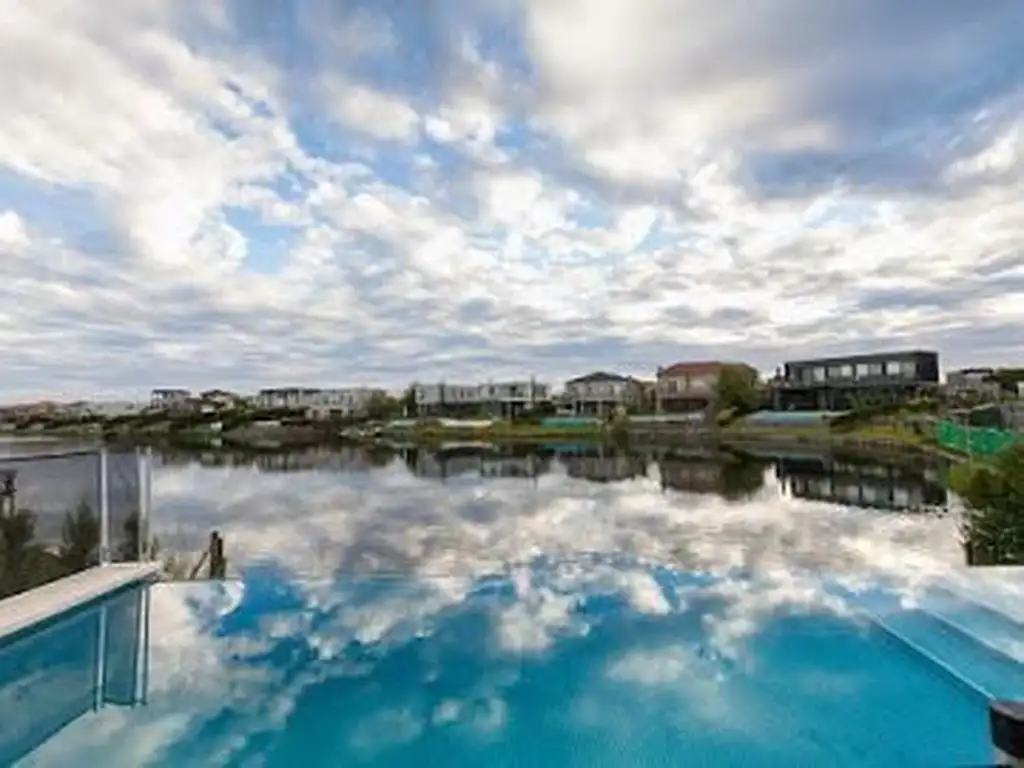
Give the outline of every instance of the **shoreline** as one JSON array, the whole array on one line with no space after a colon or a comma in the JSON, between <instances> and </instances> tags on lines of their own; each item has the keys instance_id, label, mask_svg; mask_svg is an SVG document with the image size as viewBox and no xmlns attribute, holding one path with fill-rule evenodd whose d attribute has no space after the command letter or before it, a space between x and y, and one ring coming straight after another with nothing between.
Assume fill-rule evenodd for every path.
<instances>
[{"instance_id":1,"label":"shoreline","mask_svg":"<svg viewBox=\"0 0 1024 768\"><path fill-rule=\"evenodd\" d=\"M191 429L178 431L121 429L116 431L74 428L39 430L23 433L10 433L9 437L29 439L75 439L90 438L110 444L133 444L172 449L277 451L306 449L320 446L351 445L373 448L394 442L430 448L453 442L535 445L553 443L603 444L626 448L632 443L647 445L698 445L740 450L801 449L861 456L912 456L960 463L968 461L969 457L946 450L924 436L897 429L864 429L839 432L823 427L758 427L733 425L717 428L684 427L679 424L622 426L547 427L525 424L502 424L481 428L447 428L432 426L398 429L377 429L372 432L345 434L344 430L324 425L283 426L261 426L249 424L223 433L202 429Z\"/></svg>"}]
</instances>

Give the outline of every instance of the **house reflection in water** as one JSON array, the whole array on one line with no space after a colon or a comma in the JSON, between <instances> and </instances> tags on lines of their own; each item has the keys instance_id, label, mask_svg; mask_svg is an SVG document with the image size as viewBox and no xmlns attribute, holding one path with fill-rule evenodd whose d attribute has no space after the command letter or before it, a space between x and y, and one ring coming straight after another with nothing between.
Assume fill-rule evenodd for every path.
<instances>
[{"instance_id":1,"label":"house reflection in water","mask_svg":"<svg viewBox=\"0 0 1024 768\"><path fill-rule=\"evenodd\" d=\"M697 494L716 494L728 499L740 499L750 496L764 488L766 463L762 460L752 457L741 457L733 455L724 455L716 451L706 450L680 454L676 452L666 452L658 458L658 464L661 488Z\"/></svg>"},{"instance_id":2,"label":"house reflection in water","mask_svg":"<svg viewBox=\"0 0 1024 768\"><path fill-rule=\"evenodd\" d=\"M781 458L776 465L776 475L786 492L798 498L837 503L869 508L900 510L932 509L947 504L947 493L939 470L935 468L906 467L860 464L829 457L816 458Z\"/></svg>"},{"instance_id":3,"label":"house reflection in water","mask_svg":"<svg viewBox=\"0 0 1024 768\"><path fill-rule=\"evenodd\" d=\"M596 482L618 482L646 476L647 470L647 457L632 453L610 450L602 446L598 446L589 451L564 452L560 455L560 459L570 477Z\"/></svg>"},{"instance_id":4,"label":"house reflection in water","mask_svg":"<svg viewBox=\"0 0 1024 768\"><path fill-rule=\"evenodd\" d=\"M465 476L488 478L511 478L534 479L551 470L551 456L534 453L504 455L496 450L480 447L466 447L440 451L435 451L413 448L403 449L400 453L411 473L419 477L444 481L450 478Z\"/></svg>"},{"instance_id":5,"label":"house reflection in water","mask_svg":"<svg viewBox=\"0 0 1024 768\"><path fill-rule=\"evenodd\" d=\"M26 756L71 722L107 706L134 707L145 703L148 680L149 585L136 585L0 642L0 765L9 765Z\"/></svg>"}]
</instances>

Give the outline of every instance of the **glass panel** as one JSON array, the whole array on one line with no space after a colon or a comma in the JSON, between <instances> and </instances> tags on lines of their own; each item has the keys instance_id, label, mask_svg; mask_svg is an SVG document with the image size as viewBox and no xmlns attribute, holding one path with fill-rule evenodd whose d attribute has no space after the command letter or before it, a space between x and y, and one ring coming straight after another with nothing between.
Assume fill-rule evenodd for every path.
<instances>
[{"instance_id":1,"label":"glass panel","mask_svg":"<svg viewBox=\"0 0 1024 768\"><path fill-rule=\"evenodd\" d=\"M0 549L0 598L12 595L99 564L100 520L100 455L98 451L66 452L62 454L45 454L40 450L23 456L0 459L0 533L3 537Z\"/></svg>"},{"instance_id":2,"label":"glass panel","mask_svg":"<svg viewBox=\"0 0 1024 768\"><path fill-rule=\"evenodd\" d=\"M824 366L814 367L813 373L814 381L817 382L826 382L826 370Z\"/></svg>"}]
</instances>

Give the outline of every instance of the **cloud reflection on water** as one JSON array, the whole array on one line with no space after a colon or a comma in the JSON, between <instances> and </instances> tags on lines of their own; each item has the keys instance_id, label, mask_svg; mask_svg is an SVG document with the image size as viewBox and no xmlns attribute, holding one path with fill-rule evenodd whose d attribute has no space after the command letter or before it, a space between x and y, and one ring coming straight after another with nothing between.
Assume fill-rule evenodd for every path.
<instances>
[{"instance_id":1,"label":"cloud reflection on water","mask_svg":"<svg viewBox=\"0 0 1024 768\"><path fill-rule=\"evenodd\" d=\"M154 530L166 547L193 553L214 527L226 537L230 579L225 582L162 584L154 588L151 706L130 716L105 713L102 729L75 724L38 754L39 765L53 764L70 749L109 765L138 765L158 753L170 764L257 760L258 745L289 738L288 722L316 716L316 701L341 678L363 691L359 712L338 712L337 748L368 762L448 728L480 746L507 727L517 684L532 664L617 636L565 712L566 729L612 729L626 687L653 697L671 679L686 679L674 694L689 696L687 722L744 722L738 713L753 702L731 682L739 673L758 679L758 638L775 622L810 613L852 619L852 608L828 584L857 588L885 582L909 595L931 583L962 580L964 569L955 516L897 513L811 501L788 495L769 464L753 464L759 479L736 498L666 488L665 477L688 478L690 488L704 488L718 465L672 458L611 467L616 482L592 483L571 470L581 463L549 457L544 474L507 478L455 473L444 480L414 476L402 460L371 468L262 472L253 467L164 466L156 475ZM848 671L821 671L811 665L801 672L817 695L847 696L865 682ZM404 668L398 695L387 682L409 653L418 654L413 673ZM206 754L190 752L187 744L201 732Z\"/></svg>"}]
</instances>

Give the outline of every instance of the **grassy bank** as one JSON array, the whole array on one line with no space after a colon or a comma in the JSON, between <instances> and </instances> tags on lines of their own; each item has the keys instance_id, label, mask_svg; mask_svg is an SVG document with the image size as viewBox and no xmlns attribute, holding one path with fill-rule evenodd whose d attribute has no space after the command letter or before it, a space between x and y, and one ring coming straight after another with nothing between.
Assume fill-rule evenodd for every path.
<instances>
[{"instance_id":1,"label":"grassy bank","mask_svg":"<svg viewBox=\"0 0 1024 768\"><path fill-rule=\"evenodd\" d=\"M961 458L939 446L930 435L921 434L905 426L873 424L846 429L832 429L827 424L791 426L746 425L740 423L723 428L718 435L723 444L740 446L746 444L801 446L857 453L913 453L937 456L953 460Z\"/></svg>"},{"instance_id":2,"label":"grassy bank","mask_svg":"<svg viewBox=\"0 0 1024 768\"><path fill-rule=\"evenodd\" d=\"M478 441L500 443L541 443L553 441L602 442L611 438L611 430L601 426L559 427L549 427L533 424L500 423L491 426L478 428L449 428L425 425L407 429L387 429L381 435L388 439L426 444L431 444L456 441Z\"/></svg>"},{"instance_id":3,"label":"grassy bank","mask_svg":"<svg viewBox=\"0 0 1024 768\"><path fill-rule=\"evenodd\" d=\"M658 444L718 444L724 447L762 446L799 446L813 449L877 455L881 453L910 453L939 456L956 461L965 458L938 446L930 434L896 422L853 425L835 428L823 423L808 425L754 425L739 421L717 429L698 429L682 424L660 423L557 425L501 422L481 427L443 426L436 423L419 423L400 428L370 428L345 435L339 426L326 423L288 424L253 421L237 418L231 423L226 420L222 429L215 429L212 424L168 421L137 423L128 420L116 425L67 426L33 433L80 437L102 437L111 442L128 442L182 448L215 448L219 445L244 449L274 446L281 448L302 448L339 442L372 444L382 439L428 446L451 442L530 443L564 442L624 444L631 440Z\"/></svg>"}]
</instances>

